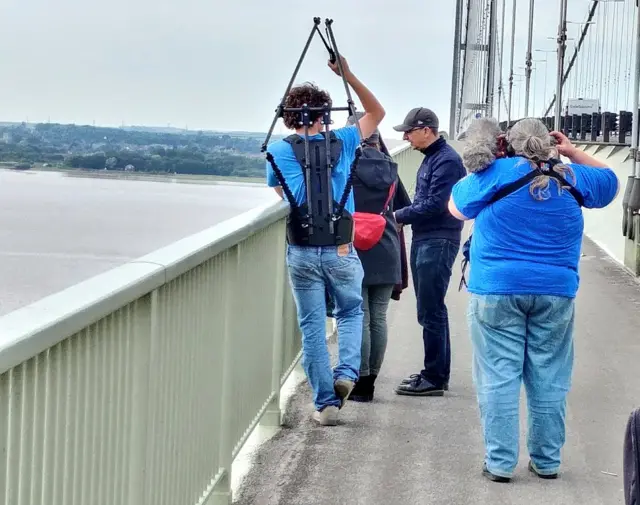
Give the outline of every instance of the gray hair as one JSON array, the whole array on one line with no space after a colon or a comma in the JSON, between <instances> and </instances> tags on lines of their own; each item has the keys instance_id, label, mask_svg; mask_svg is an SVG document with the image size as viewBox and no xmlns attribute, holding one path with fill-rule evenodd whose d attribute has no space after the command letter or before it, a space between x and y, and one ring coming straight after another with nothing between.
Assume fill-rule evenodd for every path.
<instances>
[{"instance_id":1,"label":"gray hair","mask_svg":"<svg viewBox=\"0 0 640 505\"><path fill-rule=\"evenodd\" d=\"M463 134L464 144L462 156L463 163L468 172L472 173L481 171L488 167L496 158L497 148L497 138L501 131L497 120L493 118L478 118L471 122L470 126Z\"/></svg>"},{"instance_id":2,"label":"gray hair","mask_svg":"<svg viewBox=\"0 0 640 505\"><path fill-rule=\"evenodd\" d=\"M517 122L510 130L507 135L507 140L513 149L516 155L524 157L536 168L540 162L545 162L557 156L553 139L544 123L538 119L532 118L526 118ZM551 177L542 175L535 178L530 185L529 190L531 195L537 200L545 200L549 198L549 185ZM561 163L555 165L553 169L570 182L575 183L575 173L566 165ZM560 180L553 178L558 188L558 194L562 193L563 189Z\"/></svg>"},{"instance_id":3,"label":"gray hair","mask_svg":"<svg viewBox=\"0 0 640 505\"><path fill-rule=\"evenodd\" d=\"M533 168L537 168L539 163L547 161L557 156L556 150L551 136L548 129L540 120L533 118L526 118L520 120L513 125L507 133L506 139L516 155L525 159L519 163L529 163ZM479 118L472 122L464 135L464 145L462 157L465 168L470 172L479 172L485 169L495 161L498 148L497 138L502 133L497 121L493 118ZM544 175L540 175L533 180L529 187L530 194L537 200L545 200L549 198L549 182L551 177ZM554 165L553 169L569 181L575 183L575 176L570 167L562 163ZM557 185L559 194L563 191L560 181L553 178Z\"/></svg>"},{"instance_id":4,"label":"gray hair","mask_svg":"<svg viewBox=\"0 0 640 505\"><path fill-rule=\"evenodd\" d=\"M552 144L552 138L546 126L540 120L533 118L526 118L519 121L511 127L507 135L507 140L517 155L536 161L547 161L555 154L555 150Z\"/></svg>"}]
</instances>

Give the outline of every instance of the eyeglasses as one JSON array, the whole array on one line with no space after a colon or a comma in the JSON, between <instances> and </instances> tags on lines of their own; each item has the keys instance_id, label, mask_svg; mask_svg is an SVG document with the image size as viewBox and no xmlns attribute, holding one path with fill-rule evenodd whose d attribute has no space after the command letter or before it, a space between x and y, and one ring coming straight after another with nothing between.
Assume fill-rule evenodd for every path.
<instances>
[{"instance_id":1,"label":"eyeglasses","mask_svg":"<svg viewBox=\"0 0 640 505\"><path fill-rule=\"evenodd\" d=\"M429 128L424 126L422 127L416 127L409 130L405 132L405 135L407 135L415 131L419 130L423 130Z\"/></svg>"}]
</instances>

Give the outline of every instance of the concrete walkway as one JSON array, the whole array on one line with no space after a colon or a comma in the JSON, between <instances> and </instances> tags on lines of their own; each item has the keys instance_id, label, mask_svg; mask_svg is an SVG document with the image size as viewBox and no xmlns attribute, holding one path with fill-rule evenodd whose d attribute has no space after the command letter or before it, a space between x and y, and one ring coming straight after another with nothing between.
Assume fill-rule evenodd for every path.
<instances>
[{"instance_id":1,"label":"concrete walkway","mask_svg":"<svg viewBox=\"0 0 640 505\"><path fill-rule=\"evenodd\" d=\"M611 505L624 503L622 489L622 441L628 415L640 402L640 285L590 242L586 240L581 270L582 277L578 305L574 386L569 398L567 440L561 477L555 481L541 481L527 472L528 457L524 436L527 417L521 416L521 458L514 478L510 484L491 483L481 476L483 444L470 368L471 350L466 327L466 292L457 292L461 269L457 260L448 297L451 324L453 361L450 391L444 398L415 398L398 396L392 391L399 380L421 368L422 345L412 289L405 291L400 302L392 302L389 315L390 335L386 360L377 386L375 402L368 404L349 403L341 413L341 425L333 428L316 428L309 419L312 408L306 382L292 399L284 430L261 448L236 500L239 505L371 505L484 504L499 505L542 504Z\"/></svg>"}]
</instances>

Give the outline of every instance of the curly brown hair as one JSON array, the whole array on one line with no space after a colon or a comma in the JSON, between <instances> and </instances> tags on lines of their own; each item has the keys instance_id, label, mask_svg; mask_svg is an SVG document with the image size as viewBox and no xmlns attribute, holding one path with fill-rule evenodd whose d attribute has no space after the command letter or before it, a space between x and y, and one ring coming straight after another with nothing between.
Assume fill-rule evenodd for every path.
<instances>
[{"instance_id":1,"label":"curly brown hair","mask_svg":"<svg viewBox=\"0 0 640 505\"><path fill-rule=\"evenodd\" d=\"M318 88L315 84L309 83L305 83L291 89L285 101L285 108L299 108L306 104L310 107L322 107L327 102L331 107L332 103L329 93ZM290 129L295 129L300 128L300 113L288 112L283 112L283 119L285 126ZM322 112L310 112L311 123L314 123L318 118L322 116Z\"/></svg>"}]
</instances>

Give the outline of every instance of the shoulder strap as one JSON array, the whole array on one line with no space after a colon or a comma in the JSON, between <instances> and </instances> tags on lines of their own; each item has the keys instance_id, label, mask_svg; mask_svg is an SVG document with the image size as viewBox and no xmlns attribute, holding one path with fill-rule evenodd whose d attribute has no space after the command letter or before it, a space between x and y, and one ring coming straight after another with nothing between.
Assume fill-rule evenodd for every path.
<instances>
[{"instance_id":1,"label":"shoulder strap","mask_svg":"<svg viewBox=\"0 0 640 505\"><path fill-rule=\"evenodd\" d=\"M382 211L381 214L384 214L387 210L389 206L391 200L395 191L396 184L395 180L391 185L389 189L388 195L386 200Z\"/></svg>"},{"instance_id":2,"label":"shoulder strap","mask_svg":"<svg viewBox=\"0 0 640 505\"><path fill-rule=\"evenodd\" d=\"M544 173L538 168L529 172L524 176L509 184L499 189L493 196L489 201L490 204L495 202L505 197L523 187L528 183L538 176Z\"/></svg>"},{"instance_id":3,"label":"shoulder strap","mask_svg":"<svg viewBox=\"0 0 640 505\"><path fill-rule=\"evenodd\" d=\"M562 185L564 189L567 189L577 202L581 208L584 206L584 198L582 194L560 174L554 170L554 166L561 162L558 160L553 160L553 163L550 163L550 169L548 175L558 180Z\"/></svg>"},{"instance_id":4,"label":"shoulder strap","mask_svg":"<svg viewBox=\"0 0 640 505\"><path fill-rule=\"evenodd\" d=\"M292 144L303 141L303 140L299 135L294 133L295 134L292 134L283 139L286 142L290 144Z\"/></svg>"},{"instance_id":5,"label":"shoulder strap","mask_svg":"<svg viewBox=\"0 0 640 505\"><path fill-rule=\"evenodd\" d=\"M301 167L304 171L306 162L305 157L305 139L297 134L292 134L285 138L284 141L290 144L295 156ZM335 167L338 163L341 155L342 145L342 141L336 135L334 131L330 131L329 137L330 141L330 151L332 162ZM326 132L321 132L323 139L317 139L309 140L310 147L311 149L322 148L326 140ZM311 151L310 153L312 160L316 159ZM324 156L320 157L324 160Z\"/></svg>"},{"instance_id":6,"label":"shoulder strap","mask_svg":"<svg viewBox=\"0 0 640 505\"><path fill-rule=\"evenodd\" d=\"M539 167L529 172L524 176L498 190L489 201L490 205L523 187L537 176L543 175L555 178L561 183L564 189L567 189L577 202L581 208L584 206L584 199L581 193L560 174L554 170L553 166L558 163L550 163L550 168L548 172L544 172Z\"/></svg>"},{"instance_id":7,"label":"shoulder strap","mask_svg":"<svg viewBox=\"0 0 640 505\"><path fill-rule=\"evenodd\" d=\"M295 133L288 136L283 139L286 142L290 144L302 142L304 142L304 138L299 135L300 134ZM336 134L332 129L330 132L330 140L337 139L337 138ZM326 132L322 131L320 135L326 136Z\"/></svg>"},{"instance_id":8,"label":"shoulder strap","mask_svg":"<svg viewBox=\"0 0 640 505\"><path fill-rule=\"evenodd\" d=\"M338 138L334 131L332 129L330 132L330 152L334 167L338 164L341 156L343 144L342 140ZM326 132L322 132L322 135L326 137Z\"/></svg>"}]
</instances>

